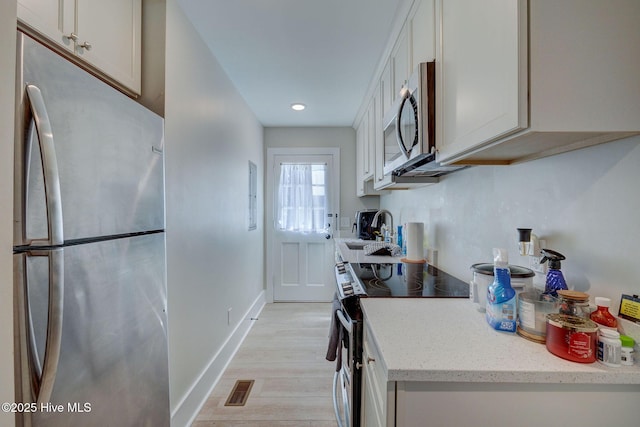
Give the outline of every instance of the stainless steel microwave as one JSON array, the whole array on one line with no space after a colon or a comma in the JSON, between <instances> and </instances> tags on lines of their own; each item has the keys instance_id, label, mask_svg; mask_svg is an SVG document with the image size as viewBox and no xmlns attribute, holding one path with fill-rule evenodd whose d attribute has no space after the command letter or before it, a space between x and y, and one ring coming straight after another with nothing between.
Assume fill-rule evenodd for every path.
<instances>
[{"instance_id":1,"label":"stainless steel microwave","mask_svg":"<svg viewBox=\"0 0 640 427\"><path fill-rule=\"evenodd\" d=\"M435 62L420 63L406 85L402 90L401 95L393 104L383 119L384 147L384 175L414 177L436 177L462 168L462 166L442 166L436 160L435 126L436 122L435 99Z\"/></svg>"}]
</instances>

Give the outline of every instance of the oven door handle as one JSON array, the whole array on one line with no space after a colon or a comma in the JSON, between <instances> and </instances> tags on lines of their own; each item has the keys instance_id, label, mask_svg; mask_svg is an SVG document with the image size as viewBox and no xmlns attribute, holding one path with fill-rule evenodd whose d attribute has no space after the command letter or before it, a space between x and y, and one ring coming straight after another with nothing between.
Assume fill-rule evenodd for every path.
<instances>
[{"instance_id":1,"label":"oven door handle","mask_svg":"<svg viewBox=\"0 0 640 427\"><path fill-rule=\"evenodd\" d=\"M338 310L337 309L336 314L340 322L345 329L349 334L353 334L353 326L351 322L347 320L342 311L343 310Z\"/></svg>"}]
</instances>

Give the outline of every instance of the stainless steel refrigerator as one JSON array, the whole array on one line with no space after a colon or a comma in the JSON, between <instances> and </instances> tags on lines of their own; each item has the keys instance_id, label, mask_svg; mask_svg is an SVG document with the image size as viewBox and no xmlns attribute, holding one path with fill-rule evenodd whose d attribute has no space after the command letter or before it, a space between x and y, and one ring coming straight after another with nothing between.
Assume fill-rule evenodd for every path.
<instances>
[{"instance_id":1,"label":"stainless steel refrigerator","mask_svg":"<svg viewBox=\"0 0 640 427\"><path fill-rule=\"evenodd\" d=\"M163 119L22 33L18 32L16 102L16 136L14 246L16 397L20 404L17 424L39 426L168 426L170 421L168 376L165 247Z\"/></svg>"}]
</instances>

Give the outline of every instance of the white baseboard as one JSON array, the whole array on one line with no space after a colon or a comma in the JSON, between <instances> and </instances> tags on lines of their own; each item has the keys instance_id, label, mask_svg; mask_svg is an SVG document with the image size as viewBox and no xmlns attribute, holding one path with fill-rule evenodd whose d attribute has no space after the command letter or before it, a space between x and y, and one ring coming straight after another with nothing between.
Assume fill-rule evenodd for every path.
<instances>
[{"instance_id":1,"label":"white baseboard","mask_svg":"<svg viewBox=\"0 0 640 427\"><path fill-rule=\"evenodd\" d=\"M265 304L265 292L262 291L244 316L243 321L239 323L218 352L214 355L206 367L199 376L183 399L176 405L171 415L171 427L186 427L191 425L210 394L217 383L253 325L253 319L257 318Z\"/></svg>"}]
</instances>

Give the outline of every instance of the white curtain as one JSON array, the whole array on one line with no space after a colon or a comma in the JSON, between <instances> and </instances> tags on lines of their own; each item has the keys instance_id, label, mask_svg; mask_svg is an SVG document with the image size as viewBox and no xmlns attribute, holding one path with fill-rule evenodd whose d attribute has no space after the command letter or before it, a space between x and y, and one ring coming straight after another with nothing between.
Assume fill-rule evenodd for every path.
<instances>
[{"instance_id":1,"label":"white curtain","mask_svg":"<svg viewBox=\"0 0 640 427\"><path fill-rule=\"evenodd\" d=\"M278 190L277 224L280 230L305 233L320 233L326 230L327 207L326 186L326 164L281 164L280 179Z\"/></svg>"}]
</instances>

